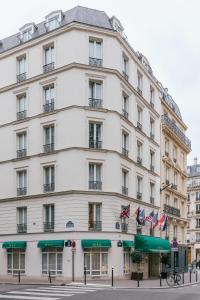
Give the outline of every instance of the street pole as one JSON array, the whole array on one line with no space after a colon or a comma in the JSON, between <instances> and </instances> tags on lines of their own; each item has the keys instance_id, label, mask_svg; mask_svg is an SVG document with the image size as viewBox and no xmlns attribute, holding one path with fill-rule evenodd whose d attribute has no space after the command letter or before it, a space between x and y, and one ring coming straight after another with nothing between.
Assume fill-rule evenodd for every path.
<instances>
[{"instance_id":1,"label":"street pole","mask_svg":"<svg viewBox=\"0 0 200 300\"><path fill-rule=\"evenodd\" d=\"M72 282L74 282L74 252L75 252L73 248L72 250Z\"/></svg>"}]
</instances>

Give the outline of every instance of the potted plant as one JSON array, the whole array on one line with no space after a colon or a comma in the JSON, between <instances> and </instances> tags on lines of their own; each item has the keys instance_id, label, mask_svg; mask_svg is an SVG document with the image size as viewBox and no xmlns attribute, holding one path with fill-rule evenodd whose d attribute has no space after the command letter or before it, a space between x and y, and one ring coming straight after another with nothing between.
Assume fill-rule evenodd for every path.
<instances>
[{"instance_id":1,"label":"potted plant","mask_svg":"<svg viewBox=\"0 0 200 300\"><path fill-rule=\"evenodd\" d=\"M141 272L140 267L140 265L143 260L143 256L141 252L135 251L131 253L132 262L137 264L137 272L132 272L131 277L132 280L143 280L143 272Z\"/></svg>"}]
</instances>

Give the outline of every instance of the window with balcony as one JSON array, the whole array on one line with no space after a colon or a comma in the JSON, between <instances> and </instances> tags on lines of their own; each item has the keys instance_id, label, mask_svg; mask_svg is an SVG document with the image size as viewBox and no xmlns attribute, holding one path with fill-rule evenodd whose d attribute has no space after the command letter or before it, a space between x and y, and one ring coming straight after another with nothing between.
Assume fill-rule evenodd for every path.
<instances>
[{"instance_id":1,"label":"window with balcony","mask_svg":"<svg viewBox=\"0 0 200 300\"><path fill-rule=\"evenodd\" d=\"M55 220L54 211L55 211L54 208L54 204L50 204L48 205L44 205L44 222L43 224L44 232L54 231L54 218Z\"/></svg>"},{"instance_id":2,"label":"window with balcony","mask_svg":"<svg viewBox=\"0 0 200 300\"><path fill-rule=\"evenodd\" d=\"M128 71L129 59L128 58L124 53L122 57L123 61L123 65L122 72L125 79L128 80L129 76L128 75Z\"/></svg>"},{"instance_id":3,"label":"window with balcony","mask_svg":"<svg viewBox=\"0 0 200 300\"><path fill-rule=\"evenodd\" d=\"M196 192L196 201L200 201L200 192Z\"/></svg>"},{"instance_id":4,"label":"window with balcony","mask_svg":"<svg viewBox=\"0 0 200 300\"><path fill-rule=\"evenodd\" d=\"M128 195L128 171L124 169L122 169L122 194L127 195Z\"/></svg>"},{"instance_id":5,"label":"window with balcony","mask_svg":"<svg viewBox=\"0 0 200 300\"><path fill-rule=\"evenodd\" d=\"M89 122L89 148L100 149L102 148L102 124L100 123Z\"/></svg>"},{"instance_id":6,"label":"window with balcony","mask_svg":"<svg viewBox=\"0 0 200 300\"><path fill-rule=\"evenodd\" d=\"M137 176L136 188L137 190L136 189L137 193L137 199L141 200L142 198L142 180L143 180L141 176Z\"/></svg>"},{"instance_id":7,"label":"window with balcony","mask_svg":"<svg viewBox=\"0 0 200 300\"><path fill-rule=\"evenodd\" d=\"M143 144L139 141L137 141L137 163L140 165L142 165L142 161L143 153L142 154L143 150L142 152L143 148L142 150L143 146Z\"/></svg>"},{"instance_id":8,"label":"window with balcony","mask_svg":"<svg viewBox=\"0 0 200 300\"><path fill-rule=\"evenodd\" d=\"M142 122L143 112L142 108L138 105L137 106L137 128L140 130L142 130Z\"/></svg>"},{"instance_id":9,"label":"window with balcony","mask_svg":"<svg viewBox=\"0 0 200 300\"><path fill-rule=\"evenodd\" d=\"M21 171L17 171L17 196L23 196L27 194L27 171L25 170L19 170Z\"/></svg>"},{"instance_id":10,"label":"window with balcony","mask_svg":"<svg viewBox=\"0 0 200 300\"><path fill-rule=\"evenodd\" d=\"M197 204L196 207L196 214L200 214L200 204Z\"/></svg>"},{"instance_id":11,"label":"window with balcony","mask_svg":"<svg viewBox=\"0 0 200 300\"><path fill-rule=\"evenodd\" d=\"M89 189L100 190L102 189L102 185L101 172L102 166L101 164L93 163L89 163Z\"/></svg>"},{"instance_id":12,"label":"window with balcony","mask_svg":"<svg viewBox=\"0 0 200 300\"><path fill-rule=\"evenodd\" d=\"M55 90L54 85L51 85L47 87L44 87L43 91L44 97L43 112L47 113L52 111L54 110L55 102Z\"/></svg>"},{"instance_id":13,"label":"window with balcony","mask_svg":"<svg viewBox=\"0 0 200 300\"><path fill-rule=\"evenodd\" d=\"M175 145L173 148L173 160L175 164L177 161L177 148Z\"/></svg>"},{"instance_id":14,"label":"window with balcony","mask_svg":"<svg viewBox=\"0 0 200 300\"><path fill-rule=\"evenodd\" d=\"M26 94L21 94L23 95L18 95L17 98L17 120L22 120L26 118L27 116L27 101Z\"/></svg>"},{"instance_id":15,"label":"window with balcony","mask_svg":"<svg viewBox=\"0 0 200 300\"><path fill-rule=\"evenodd\" d=\"M153 109L155 105L155 91L152 86L151 88L150 86L150 104Z\"/></svg>"},{"instance_id":16,"label":"window with balcony","mask_svg":"<svg viewBox=\"0 0 200 300\"><path fill-rule=\"evenodd\" d=\"M94 40L90 39L92 40L89 40L89 64L93 66L101 67L103 63L102 54L102 41Z\"/></svg>"},{"instance_id":17,"label":"window with balcony","mask_svg":"<svg viewBox=\"0 0 200 300\"><path fill-rule=\"evenodd\" d=\"M129 99L127 95L123 94L122 99L122 113L125 118L128 119L129 105Z\"/></svg>"},{"instance_id":18,"label":"window with balcony","mask_svg":"<svg viewBox=\"0 0 200 300\"><path fill-rule=\"evenodd\" d=\"M169 206L170 204L170 196L167 194L165 194L165 204Z\"/></svg>"},{"instance_id":19,"label":"window with balcony","mask_svg":"<svg viewBox=\"0 0 200 300\"><path fill-rule=\"evenodd\" d=\"M197 232L196 235L196 242L200 243L200 232Z\"/></svg>"},{"instance_id":20,"label":"window with balcony","mask_svg":"<svg viewBox=\"0 0 200 300\"><path fill-rule=\"evenodd\" d=\"M169 140L167 139L165 139L165 154L168 158L169 154Z\"/></svg>"},{"instance_id":21,"label":"window with balcony","mask_svg":"<svg viewBox=\"0 0 200 300\"><path fill-rule=\"evenodd\" d=\"M196 228L200 228L200 219L198 219L200 218L196 219Z\"/></svg>"},{"instance_id":22,"label":"window with balcony","mask_svg":"<svg viewBox=\"0 0 200 300\"><path fill-rule=\"evenodd\" d=\"M128 140L129 136L127 132L123 131L122 132L122 153L124 156L128 156Z\"/></svg>"},{"instance_id":23,"label":"window with balcony","mask_svg":"<svg viewBox=\"0 0 200 300\"><path fill-rule=\"evenodd\" d=\"M178 199L176 198L174 198L174 207L177 208L178 208Z\"/></svg>"},{"instance_id":24,"label":"window with balcony","mask_svg":"<svg viewBox=\"0 0 200 300\"><path fill-rule=\"evenodd\" d=\"M53 124L46 126L43 127L44 133L44 143L43 147L44 149L44 153L49 153L53 151L54 151L54 147L55 133L55 128Z\"/></svg>"},{"instance_id":25,"label":"window with balcony","mask_svg":"<svg viewBox=\"0 0 200 300\"><path fill-rule=\"evenodd\" d=\"M155 203L155 183L151 182L150 182L150 203L153 204Z\"/></svg>"},{"instance_id":26,"label":"window with balcony","mask_svg":"<svg viewBox=\"0 0 200 300\"><path fill-rule=\"evenodd\" d=\"M54 165L50 165L52 166L45 166L44 169L44 183L43 188L44 192L53 192L55 188L55 169Z\"/></svg>"},{"instance_id":27,"label":"window with balcony","mask_svg":"<svg viewBox=\"0 0 200 300\"><path fill-rule=\"evenodd\" d=\"M22 158L26 156L27 154L27 133L25 132L19 132L21 133L17 133L17 158Z\"/></svg>"},{"instance_id":28,"label":"window with balcony","mask_svg":"<svg viewBox=\"0 0 200 300\"><path fill-rule=\"evenodd\" d=\"M55 66L55 52L54 45L52 45L44 47L44 59L43 72L46 73L50 72L50 71L54 70Z\"/></svg>"},{"instance_id":29,"label":"window with balcony","mask_svg":"<svg viewBox=\"0 0 200 300\"><path fill-rule=\"evenodd\" d=\"M150 117L150 138L154 140L155 138L155 120L154 119Z\"/></svg>"},{"instance_id":30,"label":"window with balcony","mask_svg":"<svg viewBox=\"0 0 200 300\"><path fill-rule=\"evenodd\" d=\"M154 172L155 170L155 152L152 150L150 150L150 168L151 172Z\"/></svg>"},{"instance_id":31,"label":"window with balcony","mask_svg":"<svg viewBox=\"0 0 200 300\"><path fill-rule=\"evenodd\" d=\"M90 79L89 84L89 107L96 108L101 108L103 107L102 92L102 86L103 88L102 82L91 81Z\"/></svg>"},{"instance_id":32,"label":"window with balcony","mask_svg":"<svg viewBox=\"0 0 200 300\"><path fill-rule=\"evenodd\" d=\"M166 185L170 185L170 169L167 165L165 168L165 183Z\"/></svg>"},{"instance_id":33,"label":"window with balcony","mask_svg":"<svg viewBox=\"0 0 200 300\"><path fill-rule=\"evenodd\" d=\"M137 75L137 90L140 95L142 95L143 91L143 76L142 75L138 70Z\"/></svg>"},{"instance_id":34,"label":"window with balcony","mask_svg":"<svg viewBox=\"0 0 200 300\"><path fill-rule=\"evenodd\" d=\"M24 55L22 56L17 58L17 82L19 83L25 80L26 80L26 56Z\"/></svg>"},{"instance_id":35,"label":"window with balcony","mask_svg":"<svg viewBox=\"0 0 200 300\"><path fill-rule=\"evenodd\" d=\"M100 203L89 203L89 215L88 226L90 231L101 231L102 229L102 216L101 218L102 204Z\"/></svg>"},{"instance_id":36,"label":"window with balcony","mask_svg":"<svg viewBox=\"0 0 200 300\"><path fill-rule=\"evenodd\" d=\"M27 231L27 207L18 207L17 210L17 219L18 217L17 232L20 233L26 233Z\"/></svg>"},{"instance_id":37,"label":"window with balcony","mask_svg":"<svg viewBox=\"0 0 200 300\"><path fill-rule=\"evenodd\" d=\"M176 171L174 171L174 176L172 186L173 189L177 190L177 179L178 175Z\"/></svg>"}]
</instances>

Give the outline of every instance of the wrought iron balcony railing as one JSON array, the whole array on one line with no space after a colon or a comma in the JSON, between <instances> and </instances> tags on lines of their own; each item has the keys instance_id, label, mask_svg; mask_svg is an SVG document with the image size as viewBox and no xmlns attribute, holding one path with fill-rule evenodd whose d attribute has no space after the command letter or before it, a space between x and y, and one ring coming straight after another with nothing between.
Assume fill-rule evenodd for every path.
<instances>
[{"instance_id":1,"label":"wrought iron balcony railing","mask_svg":"<svg viewBox=\"0 0 200 300\"><path fill-rule=\"evenodd\" d=\"M21 187L17 188L17 196L23 196L27 194L27 187Z\"/></svg>"},{"instance_id":2,"label":"wrought iron balcony railing","mask_svg":"<svg viewBox=\"0 0 200 300\"><path fill-rule=\"evenodd\" d=\"M154 164L153 166L151 163L150 168L151 172L154 172L155 170Z\"/></svg>"},{"instance_id":3,"label":"wrought iron balcony railing","mask_svg":"<svg viewBox=\"0 0 200 300\"><path fill-rule=\"evenodd\" d=\"M52 98L51 102L45 103L43 106L43 112L47 113L53 111L54 109L54 101Z\"/></svg>"},{"instance_id":4,"label":"wrought iron balcony railing","mask_svg":"<svg viewBox=\"0 0 200 300\"><path fill-rule=\"evenodd\" d=\"M100 67L101 67L103 63L103 59L96 58L92 57L89 57L89 65Z\"/></svg>"},{"instance_id":5,"label":"wrought iron balcony railing","mask_svg":"<svg viewBox=\"0 0 200 300\"><path fill-rule=\"evenodd\" d=\"M150 101L150 105L153 109L154 107L154 102L152 101Z\"/></svg>"},{"instance_id":6,"label":"wrought iron balcony railing","mask_svg":"<svg viewBox=\"0 0 200 300\"><path fill-rule=\"evenodd\" d=\"M142 96L142 91L138 86L137 89L138 93Z\"/></svg>"},{"instance_id":7,"label":"wrought iron balcony railing","mask_svg":"<svg viewBox=\"0 0 200 300\"><path fill-rule=\"evenodd\" d=\"M168 214L174 215L175 216L180 217L180 209L170 206L166 204L164 204L164 211Z\"/></svg>"},{"instance_id":8,"label":"wrought iron balcony railing","mask_svg":"<svg viewBox=\"0 0 200 300\"><path fill-rule=\"evenodd\" d=\"M17 224L17 233L26 233L27 231L27 224L23 223L24 224Z\"/></svg>"},{"instance_id":9,"label":"wrought iron balcony railing","mask_svg":"<svg viewBox=\"0 0 200 300\"><path fill-rule=\"evenodd\" d=\"M54 231L54 222L44 222L43 225L44 232Z\"/></svg>"},{"instance_id":10,"label":"wrought iron balcony railing","mask_svg":"<svg viewBox=\"0 0 200 300\"><path fill-rule=\"evenodd\" d=\"M140 199L138 200L142 199L142 193L141 192L137 192L137 199Z\"/></svg>"},{"instance_id":11,"label":"wrought iron balcony railing","mask_svg":"<svg viewBox=\"0 0 200 300\"><path fill-rule=\"evenodd\" d=\"M26 80L26 72L24 73L18 74L17 77L17 83L19 83Z\"/></svg>"},{"instance_id":12,"label":"wrought iron balcony railing","mask_svg":"<svg viewBox=\"0 0 200 300\"><path fill-rule=\"evenodd\" d=\"M154 204L155 200L156 199L152 196L150 196L150 203L153 204Z\"/></svg>"},{"instance_id":13,"label":"wrought iron balcony railing","mask_svg":"<svg viewBox=\"0 0 200 300\"><path fill-rule=\"evenodd\" d=\"M89 140L89 148L100 149L102 148L102 141L96 140Z\"/></svg>"},{"instance_id":14,"label":"wrought iron balcony railing","mask_svg":"<svg viewBox=\"0 0 200 300\"><path fill-rule=\"evenodd\" d=\"M55 69L55 64L56 63L52 62L51 63L43 65L43 73L47 73L50 72Z\"/></svg>"},{"instance_id":15,"label":"wrought iron balcony railing","mask_svg":"<svg viewBox=\"0 0 200 300\"><path fill-rule=\"evenodd\" d=\"M129 77L127 73L124 71L122 71L123 76L128 82Z\"/></svg>"},{"instance_id":16,"label":"wrought iron balcony railing","mask_svg":"<svg viewBox=\"0 0 200 300\"><path fill-rule=\"evenodd\" d=\"M121 230L123 233L127 233L128 231L128 224L124 223L121 223Z\"/></svg>"},{"instance_id":17,"label":"wrought iron balcony railing","mask_svg":"<svg viewBox=\"0 0 200 300\"><path fill-rule=\"evenodd\" d=\"M162 117L162 121L164 125L166 125L175 135L176 133L176 135L189 149L190 151L191 149L191 142L186 136L178 127L165 113Z\"/></svg>"},{"instance_id":18,"label":"wrought iron balcony railing","mask_svg":"<svg viewBox=\"0 0 200 300\"><path fill-rule=\"evenodd\" d=\"M137 128L140 130L142 130L142 125L138 120L137 124Z\"/></svg>"},{"instance_id":19,"label":"wrought iron balcony railing","mask_svg":"<svg viewBox=\"0 0 200 300\"><path fill-rule=\"evenodd\" d=\"M124 109L122 109L122 114L127 120L128 118L128 112Z\"/></svg>"},{"instance_id":20,"label":"wrought iron balcony railing","mask_svg":"<svg viewBox=\"0 0 200 300\"><path fill-rule=\"evenodd\" d=\"M22 120L26 118L27 116L27 111L25 110L23 111L21 111L17 112L17 120Z\"/></svg>"},{"instance_id":21,"label":"wrought iron balcony railing","mask_svg":"<svg viewBox=\"0 0 200 300\"><path fill-rule=\"evenodd\" d=\"M89 189L100 190L102 189L102 182L100 181L91 181L90 179L89 184Z\"/></svg>"},{"instance_id":22,"label":"wrought iron balcony railing","mask_svg":"<svg viewBox=\"0 0 200 300\"><path fill-rule=\"evenodd\" d=\"M53 181L52 183L44 184L43 187L44 192L50 192L54 191L55 187L55 185Z\"/></svg>"},{"instance_id":23,"label":"wrought iron balcony railing","mask_svg":"<svg viewBox=\"0 0 200 300\"><path fill-rule=\"evenodd\" d=\"M128 188L126 186L122 186L122 194L127 195L128 195Z\"/></svg>"},{"instance_id":24,"label":"wrought iron balcony railing","mask_svg":"<svg viewBox=\"0 0 200 300\"><path fill-rule=\"evenodd\" d=\"M150 133L150 137L153 141L155 139L155 135L151 132Z\"/></svg>"},{"instance_id":25,"label":"wrought iron balcony railing","mask_svg":"<svg viewBox=\"0 0 200 300\"><path fill-rule=\"evenodd\" d=\"M43 145L44 153L49 153L54 151L54 143L49 143L51 144L47 144Z\"/></svg>"},{"instance_id":26,"label":"wrought iron balcony railing","mask_svg":"<svg viewBox=\"0 0 200 300\"><path fill-rule=\"evenodd\" d=\"M102 221L89 221L88 226L89 231L101 231L102 229Z\"/></svg>"},{"instance_id":27,"label":"wrought iron balcony railing","mask_svg":"<svg viewBox=\"0 0 200 300\"><path fill-rule=\"evenodd\" d=\"M26 156L27 154L27 149L20 149L18 150L17 151L17 158L22 158Z\"/></svg>"},{"instance_id":28,"label":"wrought iron balcony railing","mask_svg":"<svg viewBox=\"0 0 200 300\"><path fill-rule=\"evenodd\" d=\"M137 159L137 163L140 165L142 165L142 158L138 156Z\"/></svg>"},{"instance_id":29,"label":"wrought iron balcony railing","mask_svg":"<svg viewBox=\"0 0 200 300\"><path fill-rule=\"evenodd\" d=\"M124 156L128 156L128 149L127 149L123 147L122 148L122 153Z\"/></svg>"},{"instance_id":30,"label":"wrought iron balcony railing","mask_svg":"<svg viewBox=\"0 0 200 300\"><path fill-rule=\"evenodd\" d=\"M103 100L102 99L90 98L89 99L89 107L96 108L102 108L103 106Z\"/></svg>"}]
</instances>

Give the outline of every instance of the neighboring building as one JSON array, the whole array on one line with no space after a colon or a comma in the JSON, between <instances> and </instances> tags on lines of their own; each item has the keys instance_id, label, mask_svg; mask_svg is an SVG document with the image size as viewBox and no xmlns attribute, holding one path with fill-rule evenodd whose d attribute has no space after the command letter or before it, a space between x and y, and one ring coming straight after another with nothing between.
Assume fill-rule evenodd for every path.
<instances>
[{"instance_id":1,"label":"neighboring building","mask_svg":"<svg viewBox=\"0 0 200 300\"><path fill-rule=\"evenodd\" d=\"M197 163L197 158L194 159L194 164L190 166L187 167L188 177L188 186L187 184L188 195L187 208L188 220L187 237L188 243L189 257L189 261L190 263L195 260L199 261L200 259L200 164Z\"/></svg>"},{"instance_id":2,"label":"neighboring building","mask_svg":"<svg viewBox=\"0 0 200 300\"><path fill-rule=\"evenodd\" d=\"M161 100L162 107L161 130L161 206L161 210L168 214L169 224L167 231L163 234L171 243L175 239L178 243L178 252L175 252L175 265L182 268L187 266L187 243L186 239L187 221L187 156L191 149L191 141L184 135L187 128L182 119L180 111L177 105L167 91L168 90L163 90L163 94ZM172 265L174 262L174 253L172 253Z\"/></svg>"}]
</instances>

